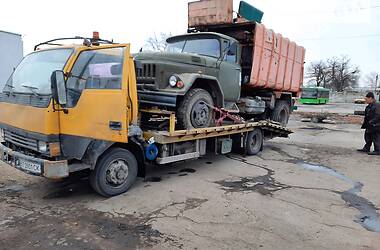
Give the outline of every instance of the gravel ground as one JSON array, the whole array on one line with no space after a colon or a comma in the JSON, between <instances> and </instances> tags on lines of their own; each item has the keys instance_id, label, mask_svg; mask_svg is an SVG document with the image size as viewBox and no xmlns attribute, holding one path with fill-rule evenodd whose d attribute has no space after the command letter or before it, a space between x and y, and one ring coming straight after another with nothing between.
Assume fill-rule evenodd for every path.
<instances>
[{"instance_id":1,"label":"gravel ground","mask_svg":"<svg viewBox=\"0 0 380 250\"><path fill-rule=\"evenodd\" d=\"M145 180L140 179L128 193L109 199L100 198L90 188L85 174L75 176L65 181L53 182L41 178L28 176L4 164L0 165L0 249L237 249L380 249L380 229L378 208L380 208L380 158L357 153L356 148L362 147L363 133L356 124L322 124L302 123L296 115L291 121L290 126L295 132L289 139L275 139L265 143L264 151L259 156L243 158L239 155L209 157L161 168L151 167Z\"/></svg>"}]
</instances>

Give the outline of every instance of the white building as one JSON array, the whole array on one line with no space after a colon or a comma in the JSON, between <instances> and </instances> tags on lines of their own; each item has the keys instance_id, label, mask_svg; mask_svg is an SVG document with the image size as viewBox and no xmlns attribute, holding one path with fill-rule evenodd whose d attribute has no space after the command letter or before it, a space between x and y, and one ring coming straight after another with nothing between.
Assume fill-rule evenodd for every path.
<instances>
[{"instance_id":1,"label":"white building","mask_svg":"<svg viewBox=\"0 0 380 250\"><path fill-rule=\"evenodd\" d=\"M1 90L11 74L13 70L19 63L23 57L23 43L21 35L13 33L0 30L0 90Z\"/></svg>"}]
</instances>

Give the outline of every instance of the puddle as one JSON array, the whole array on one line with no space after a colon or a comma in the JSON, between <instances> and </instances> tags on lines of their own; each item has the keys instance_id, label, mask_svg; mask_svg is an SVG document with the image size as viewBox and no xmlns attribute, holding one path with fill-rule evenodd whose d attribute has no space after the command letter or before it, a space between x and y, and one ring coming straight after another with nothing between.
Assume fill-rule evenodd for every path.
<instances>
[{"instance_id":1,"label":"puddle","mask_svg":"<svg viewBox=\"0 0 380 250\"><path fill-rule=\"evenodd\" d=\"M206 162L207 165L212 165L214 163L212 162Z\"/></svg>"},{"instance_id":2,"label":"puddle","mask_svg":"<svg viewBox=\"0 0 380 250\"><path fill-rule=\"evenodd\" d=\"M59 199L71 197L79 197L85 195L91 194L94 192L93 191L89 183L88 179L82 179L78 180L72 180L54 185L53 191L50 192L43 197L43 199Z\"/></svg>"},{"instance_id":3,"label":"puddle","mask_svg":"<svg viewBox=\"0 0 380 250\"><path fill-rule=\"evenodd\" d=\"M146 178L145 178L144 182L151 182L155 183L163 181L162 180L162 178L160 177L148 177Z\"/></svg>"},{"instance_id":4,"label":"puddle","mask_svg":"<svg viewBox=\"0 0 380 250\"><path fill-rule=\"evenodd\" d=\"M238 161L248 165L260 168L263 170L268 171L266 175L254 177L239 177L235 179L225 180L219 181L214 183L221 185L226 192L256 192L262 195L268 195L272 196L276 192L285 189L291 188L291 186L286 185L276 181L274 177L275 173L274 171L268 168L254 164L249 162L245 159L237 157L231 156L226 157L232 160Z\"/></svg>"},{"instance_id":5,"label":"puddle","mask_svg":"<svg viewBox=\"0 0 380 250\"><path fill-rule=\"evenodd\" d=\"M341 180L351 184L355 184L356 183L344 175L330 168L322 166L310 164L308 163L301 163L304 168L304 169L312 171L325 173L329 175L337 178Z\"/></svg>"},{"instance_id":6,"label":"puddle","mask_svg":"<svg viewBox=\"0 0 380 250\"><path fill-rule=\"evenodd\" d=\"M346 176L330 168L323 166L315 165L307 163L302 162L301 165L307 170L324 173L337 178L343 181L352 185L352 188L346 191L342 192L335 192L340 194L342 199L351 207L357 209L360 213L355 221L369 231L380 233L380 214L377 212L378 210L375 205L368 200L358 195L361 191L364 186L361 182L356 182L352 180Z\"/></svg>"},{"instance_id":7,"label":"puddle","mask_svg":"<svg viewBox=\"0 0 380 250\"><path fill-rule=\"evenodd\" d=\"M255 177L249 177L239 178L235 180L226 180L215 182L223 187L226 192L256 192L262 195L273 195L273 193L284 189L291 188L286 185L276 182L272 176L269 173L268 175Z\"/></svg>"},{"instance_id":8,"label":"puddle","mask_svg":"<svg viewBox=\"0 0 380 250\"><path fill-rule=\"evenodd\" d=\"M179 174L178 176L183 177L183 176L187 176L189 174L185 173L181 173L183 174Z\"/></svg>"},{"instance_id":9,"label":"puddle","mask_svg":"<svg viewBox=\"0 0 380 250\"><path fill-rule=\"evenodd\" d=\"M0 192L21 192L27 189L24 186L20 185L9 185L11 186L7 186L0 188Z\"/></svg>"},{"instance_id":10,"label":"puddle","mask_svg":"<svg viewBox=\"0 0 380 250\"><path fill-rule=\"evenodd\" d=\"M180 170L180 173L194 173L197 171L195 169L187 168Z\"/></svg>"},{"instance_id":11,"label":"puddle","mask_svg":"<svg viewBox=\"0 0 380 250\"><path fill-rule=\"evenodd\" d=\"M304 130L321 130L319 131L325 130L329 130L327 128L321 127L303 127L299 129Z\"/></svg>"}]
</instances>

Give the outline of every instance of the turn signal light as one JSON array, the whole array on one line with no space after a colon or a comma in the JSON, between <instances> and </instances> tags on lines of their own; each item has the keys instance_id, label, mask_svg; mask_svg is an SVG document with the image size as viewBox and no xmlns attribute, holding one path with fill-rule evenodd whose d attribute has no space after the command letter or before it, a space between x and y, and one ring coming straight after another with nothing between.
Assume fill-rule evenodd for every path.
<instances>
[{"instance_id":1,"label":"turn signal light","mask_svg":"<svg viewBox=\"0 0 380 250\"><path fill-rule=\"evenodd\" d=\"M184 85L183 81L178 81L177 84L177 88L183 89L182 88L186 85Z\"/></svg>"},{"instance_id":2,"label":"turn signal light","mask_svg":"<svg viewBox=\"0 0 380 250\"><path fill-rule=\"evenodd\" d=\"M58 142L54 142L56 143L51 143L49 144L50 156L52 157L56 157L61 155L60 143Z\"/></svg>"}]
</instances>

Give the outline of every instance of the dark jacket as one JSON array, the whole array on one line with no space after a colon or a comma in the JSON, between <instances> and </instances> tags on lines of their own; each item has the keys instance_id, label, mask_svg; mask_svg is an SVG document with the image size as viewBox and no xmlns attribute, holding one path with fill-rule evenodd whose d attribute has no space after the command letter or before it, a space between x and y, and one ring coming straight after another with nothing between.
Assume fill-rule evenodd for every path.
<instances>
[{"instance_id":1,"label":"dark jacket","mask_svg":"<svg viewBox=\"0 0 380 250\"><path fill-rule=\"evenodd\" d=\"M380 129L380 103L374 102L376 103L371 104L366 107L365 113L365 117L362 129Z\"/></svg>"}]
</instances>

